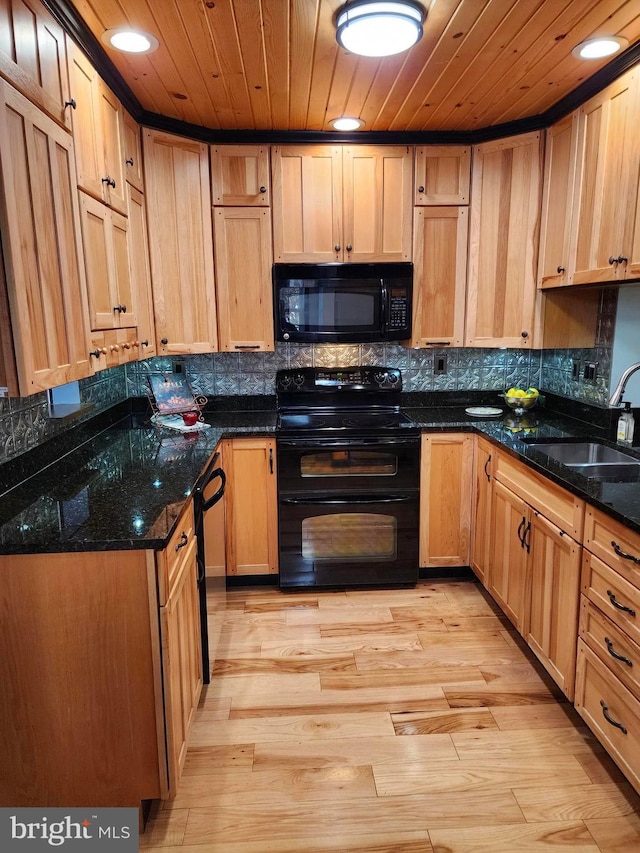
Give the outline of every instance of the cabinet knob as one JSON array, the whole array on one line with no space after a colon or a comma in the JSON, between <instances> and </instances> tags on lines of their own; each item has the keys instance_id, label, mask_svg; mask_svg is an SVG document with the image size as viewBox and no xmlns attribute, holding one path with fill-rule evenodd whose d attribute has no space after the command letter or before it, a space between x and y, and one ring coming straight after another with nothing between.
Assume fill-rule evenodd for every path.
<instances>
[{"instance_id":1,"label":"cabinet knob","mask_svg":"<svg viewBox=\"0 0 640 853\"><path fill-rule=\"evenodd\" d=\"M347 244L345 247L345 248L347 252L351 252L353 248L351 244Z\"/></svg>"},{"instance_id":2,"label":"cabinet knob","mask_svg":"<svg viewBox=\"0 0 640 853\"><path fill-rule=\"evenodd\" d=\"M565 268L562 266L558 266L557 269L557 273L560 274L564 273L565 272Z\"/></svg>"},{"instance_id":3,"label":"cabinet knob","mask_svg":"<svg viewBox=\"0 0 640 853\"><path fill-rule=\"evenodd\" d=\"M609 257L609 261L608 261L610 265L613 265L618 263L618 258L612 255L612 256Z\"/></svg>"},{"instance_id":4,"label":"cabinet knob","mask_svg":"<svg viewBox=\"0 0 640 853\"><path fill-rule=\"evenodd\" d=\"M340 244L336 244L334 247L334 250L336 253L341 251L341 246Z\"/></svg>"},{"instance_id":5,"label":"cabinet knob","mask_svg":"<svg viewBox=\"0 0 640 853\"><path fill-rule=\"evenodd\" d=\"M99 348L97 348L94 350L89 352L89 357L93 357L97 359L99 359L101 355L101 352Z\"/></svg>"},{"instance_id":6,"label":"cabinet knob","mask_svg":"<svg viewBox=\"0 0 640 853\"><path fill-rule=\"evenodd\" d=\"M521 337L524 339L528 338L529 334L527 330L521 332Z\"/></svg>"},{"instance_id":7,"label":"cabinet knob","mask_svg":"<svg viewBox=\"0 0 640 853\"><path fill-rule=\"evenodd\" d=\"M122 344L123 348L123 349L128 350L131 348L131 344L128 342L126 342Z\"/></svg>"},{"instance_id":8,"label":"cabinet knob","mask_svg":"<svg viewBox=\"0 0 640 853\"><path fill-rule=\"evenodd\" d=\"M168 343L168 339L166 338L162 338L161 340L161 344L165 347ZM145 342L143 342L143 345L145 345Z\"/></svg>"},{"instance_id":9,"label":"cabinet knob","mask_svg":"<svg viewBox=\"0 0 640 853\"><path fill-rule=\"evenodd\" d=\"M71 108L75 110L77 108L77 104L74 98L71 98L63 103L65 108L70 106Z\"/></svg>"},{"instance_id":10,"label":"cabinet knob","mask_svg":"<svg viewBox=\"0 0 640 853\"><path fill-rule=\"evenodd\" d=\"M265 194L267 190L265 186L261 186L259 189L259 191L261 194Z\"/></svg>"},{"instance_id":11,"label":"cabinet knob","mask_svg":"<svg viewBox=\"0 0 640 853\"><path fill-rule=\"evenodd\" d=\"M418 189L418 193L422 193L421 194L425 192L425 187L423 186L419 186Z\"/></svg>"},{"instance_id":12,"label":"cabinet knob","mask_svg":"<svg viewBox=\"0 0 640 853\"><path fill-rule=\"evenodd\" d=\"M116 181L108 175L101 179L101 182L112 188L116 188Z\"/></svg>"},{"instance_id":13,"label":"cabinet knob","mask_svg":"<svg viewBox=\"0 0 640 853\"><path fill-rule=\"evenodd\" d=\"M114 306L113 311L119 313L126 313L127 309L126 305L120 304L121 305Z\"/></svg>"},{"instance_id":14,"label":"cabinet knob","mask_svg":"<svg viewBox=\"0 0 640 853\"><path fill-rule=\"evenodd\" d=\"M617 263L621 264L622 263L627 263L628 259L626 256L620 255L619 255L617 259Z\"/></svg>"},{"instance_id":15,"label":"cabinet knob","mask_svg":"<svg viewBox=\"0 0 640 853\"><path fill-rule=\"evenodd\" d=\"M113 352L119 352L120 348L119 345L115 344L116 345L110 345L110 351Z\"/></svg>"},{"instance_id":16,"label":"cabinet knob","mask_svg":"<svg viewBox=\"0 0 640 853\"><path fill-rule=\"evenodd\" d=\"M140 345L143 347L147 347L149 344L148 340L144 340L140 342ZM162 343L165 344L167 343L166 339L163 339Z\"/></svg>"},{"instance_id":17,"label":"cabinet knob","mask_svg":"<svg viewBox=\"0 0 640 853\"><path fill-rule=\"evenodd\" d=\"M134 163L134 159L131 157L130 157L125 160L125 164L129 166L133 167Z\"/></svg>"}]
</instances>

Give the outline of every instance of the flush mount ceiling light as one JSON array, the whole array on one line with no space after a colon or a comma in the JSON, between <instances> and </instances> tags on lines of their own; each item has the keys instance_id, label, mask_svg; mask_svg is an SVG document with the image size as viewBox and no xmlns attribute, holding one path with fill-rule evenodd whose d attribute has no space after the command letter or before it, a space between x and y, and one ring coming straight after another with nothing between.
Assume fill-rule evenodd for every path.
<instances>
[{"instance_id":1,"label":"flush mount ceiling light","mask_svg":"<svg viewBox=\"0 0 640 853\"><path fill-rule=\"evenodd\" d=\"M335 16L336 37L339 44L351 53L372 57L380 57L392 55L407 50L419 41L423 33L423 25L426 15L422 6L412 0L391 0L387 2L378 2L378 0L354 0L340 7Z\"/></svg>"},{"instance_id":2,"label":"flush mount ceiling light","mask_svg":"<svg viewBox=\"0 0 640 853\"><path fill-rule=\"evenodd\" d=\"M158 40L152 35L148 33L128 27L109 28L103 33L101 38L103 42L109 46L121 51L132 53L149 53L154 51L158 48L159 44Z\"/></svg>"},{"instance_id":3,"label":"flush mount ceiling light","mask_svg":"<svg viewBox=\"0 0 640 853\"><path fill-rule=\"evenodd\" d=\"M607 57L612 55L619 51L628 45L628 40L622 37L612 36L607 36L586 40L575 47L571 52L575 57L583 59L598 59Z\"/></svg>"},{"instance_id":4,"label":"flush mount ceiling light","mask_svg":"<svg viewBox=\"0 0 640 853\"><path fill-rule=\"evenodd\" d=\"M348 131L357 130L364 126L365 122L359 118L349 117L341 117L331 121L330 123L333 127L335 129L339 131Z\"/></svg>"}]
</instances>

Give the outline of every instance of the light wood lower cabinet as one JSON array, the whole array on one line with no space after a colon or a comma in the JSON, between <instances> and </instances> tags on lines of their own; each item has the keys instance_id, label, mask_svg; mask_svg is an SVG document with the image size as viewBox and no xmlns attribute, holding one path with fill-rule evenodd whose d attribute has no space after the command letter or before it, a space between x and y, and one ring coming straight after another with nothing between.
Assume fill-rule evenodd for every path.
<instances>
[{"instance_id":1,"label":"light wood lower cabinet","mask_svg":"<svg viewBox=\"0 0 640 853\"><path fill-rule=\"evenodd\" d=\"M473 451L474 439L472 435L456 433L422 434L421 457L420 503L420 567L468 566L469 562L472 500Z\"/></svg>"},{"instance_id":2,"label":"light wood lower cabinet","mask_svg":"<svg viewBox=\"0 0 640 853\"><path fill-rule=\"evenodd\" d=\"M491 504L493 473L494 446L481 436L477 436L474 457L474 488L472 521L471 567L478 578L484 582L489 560L489 556L491 521Z\"/></svg>"},{"instance_id":3,"label":"light wood lower cabinet","mask_svg":"<svg viewBox=\"0 0 640 853\"><path fill-rule=\"evenodd\" d=\"M223 445L224 465L227 478L227 486L225 494L227 542L227 575L251 575L274 574L278 572L276 453L275 439L255 437L225 440Z\"/></svg>"},{"instance_id":4,"label":"light wood lower cabinet","mask_svg":"<svg viewBox=\"0 0 640 853\"><path fill-rule=\"evenodd\" d=\"M522 632L524 609L526 554L522 536L527 524L527 505L523 500L500 482L494 481L492 499L491 526L490 566L487 576L487 588L516 628Z\"/></svg>"}]
</instances>

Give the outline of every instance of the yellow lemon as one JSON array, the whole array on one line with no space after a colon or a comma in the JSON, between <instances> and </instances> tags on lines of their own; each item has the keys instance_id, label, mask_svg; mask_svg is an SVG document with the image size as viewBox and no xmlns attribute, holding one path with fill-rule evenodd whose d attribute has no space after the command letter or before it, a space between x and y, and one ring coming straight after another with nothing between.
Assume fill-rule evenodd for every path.
<instances>
[{"instance_id":1,"label":"yellow lemon","mask_svg":"<svg viewBox=\"0 0 640 853\"><path fill-rule=\"evenodd\" d=\"M536 397L540 394L536 388L531 387L527 389L526 394L527 397Z\"/></svg>"}]
</instances>

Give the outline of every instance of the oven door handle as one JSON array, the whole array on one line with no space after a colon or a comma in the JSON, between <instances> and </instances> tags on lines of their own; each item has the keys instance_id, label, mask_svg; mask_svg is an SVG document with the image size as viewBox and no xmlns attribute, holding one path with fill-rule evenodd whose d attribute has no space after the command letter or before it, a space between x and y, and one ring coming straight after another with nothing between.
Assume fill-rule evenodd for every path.
<instances>
[{"instance_id":1,"label":"oven door handle","mask_svg":"<svg viewBox=\"0 0 640 853\"><path fill-rule=\"evenodd\" d=\"M290 506L301 505L305 506L314 505L343 505L366 504L377 504L408 503L416 500L416 496L389 496L385 497L373 496L364 496L350 495L342 497L320 498L308 497L310 498L285 498L280 500L280 504Z\"/></svg>"},{"instance_id":2,"label":"oven door handle","mask_svg":"<svg viewBox=\"0 0 640 853\"><path fill-rule=\"evenodd\" d=\"M366 438L361 439L357 438L353 438L333 439L329 440L325 438L315 439L283 439L277 438L278 446L297 447L305 448L312 447L320 451L325 448L334 447L365 446L383 445L390 444L394 445L413 444L419 444L419 436L390 436L386 437Z\"/></svg>"}]
</instances>

